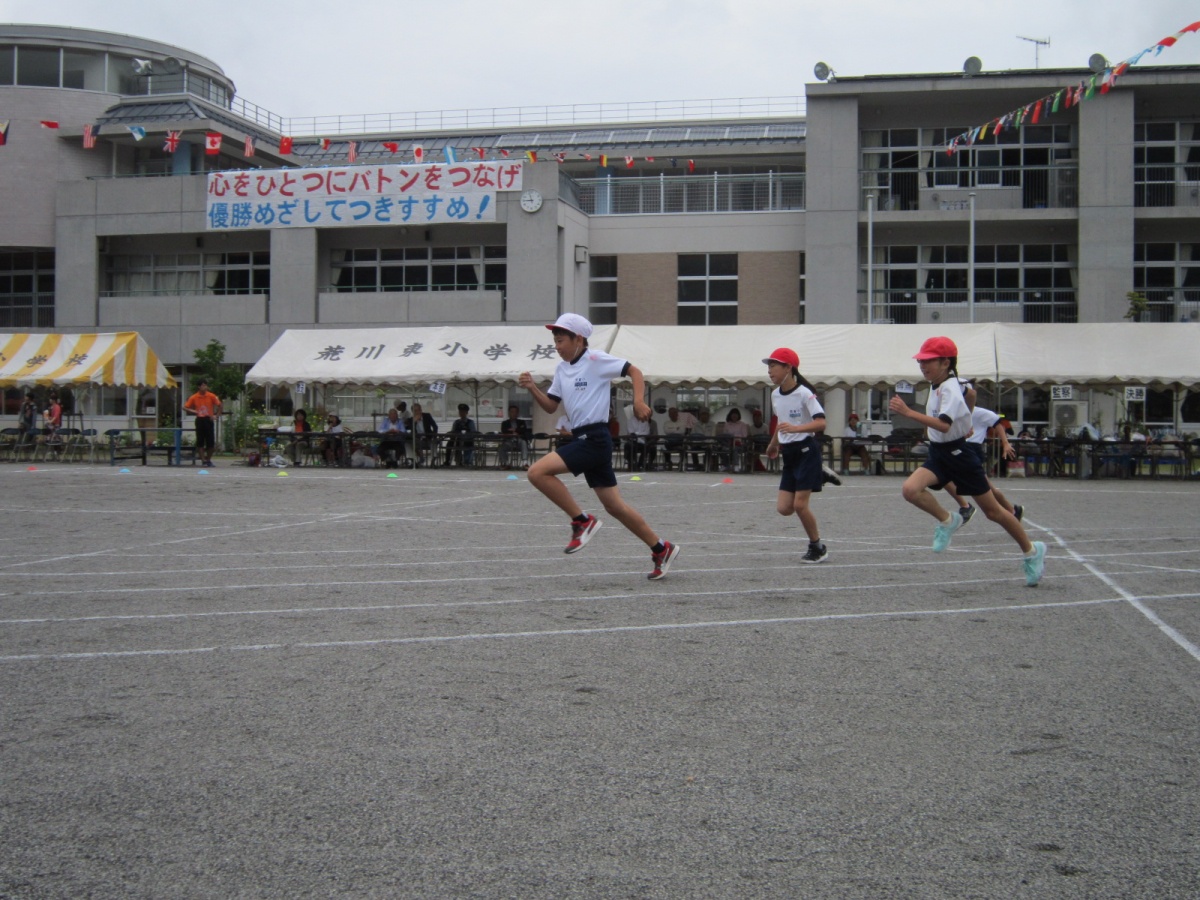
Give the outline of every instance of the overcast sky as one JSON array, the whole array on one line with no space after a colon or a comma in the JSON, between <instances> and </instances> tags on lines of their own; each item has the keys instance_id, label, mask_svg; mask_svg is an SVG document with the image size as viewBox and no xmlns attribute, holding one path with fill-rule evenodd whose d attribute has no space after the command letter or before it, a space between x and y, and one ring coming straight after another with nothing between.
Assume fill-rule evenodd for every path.
<instances>
[{"instance_id":1,"label":"overcast sky","mask_svg":"<svg viewBox=\"0 0 1200 900\"><path fill-rule=\"evenodd\" d=\"M1200 18L1200 4L1192 0L924 0L673 0L558 0L548 3L487 0L353 0L344 4L327 0L249 0L221 6L129 0L0 0L0 22L79 26L135 35L185 48L215 61L236 84L239 96L285 118L347 114L642 101L801 96L818 59L843 75L960 71L965 58L978 55L987 71L1034 67L1036 52L1042 67L1082 67L1093 52L1119 62ZM1200 35L1187 34L1157 59L1160 64L1200 64ZM1017 36L1050 40L1040 47Z\"/></svg>"}]
</instances>

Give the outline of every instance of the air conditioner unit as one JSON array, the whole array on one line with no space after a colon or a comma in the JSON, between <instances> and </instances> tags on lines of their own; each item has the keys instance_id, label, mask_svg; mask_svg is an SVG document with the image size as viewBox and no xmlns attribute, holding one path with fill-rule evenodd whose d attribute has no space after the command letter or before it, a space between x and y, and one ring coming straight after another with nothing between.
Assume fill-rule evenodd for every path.
<instances>
[{"instance_id":1,"label":"air conditioner unit","mask_svg":"<svg viewBox=\"0 0 1200 900\"><path fill-rule=\"evenodd\" d=\"M1054 426L1069 429L1080 427L1088 423L1088 401L1053 401L1051 407L1051 418Z\"/></svg>"}]
</instances>

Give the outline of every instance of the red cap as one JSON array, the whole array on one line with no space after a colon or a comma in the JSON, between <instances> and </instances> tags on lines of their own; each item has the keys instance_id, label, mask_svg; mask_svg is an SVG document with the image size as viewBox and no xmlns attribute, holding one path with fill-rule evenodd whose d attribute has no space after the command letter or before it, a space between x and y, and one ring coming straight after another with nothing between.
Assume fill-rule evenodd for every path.
<instances>
[{"instance_id":1,"label":"red cap","mask_svg":"<svg viewBox=\"0 0 1200 900\"><path fill-rule=\"evenodd\" d=\"M918 352L913 358L917 360L923 360L952 357L957 358L958 354L957 346L950 338L943 336L929 338L924 341Z\"/></svg>"},{"instance_id":2,"label":"red cap","mask_svg":"<svg viewBox=\"0 0 1200 900\"><path fill-rule=\"evenodd\" d=\"M775 362L799 369L799 358L797 353L791 349L787 348L777 348L770 356L761 360L765 364Z\"/></svg>"}]
</instances>

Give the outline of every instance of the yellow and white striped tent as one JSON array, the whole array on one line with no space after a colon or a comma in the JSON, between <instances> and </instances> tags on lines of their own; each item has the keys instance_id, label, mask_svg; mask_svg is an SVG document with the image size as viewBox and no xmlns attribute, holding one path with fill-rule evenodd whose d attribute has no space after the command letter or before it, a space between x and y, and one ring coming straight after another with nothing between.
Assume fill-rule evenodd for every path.
<instances>
[{"instance_id":1,"label":"yellow and white striped tent","mask_svg":"<svg viewBox=\"0 0 1200 900\"><path fill-rule=\"evenodd\" d=\"M32 333L0 333L0 387L90 385L173 388L177 382L166 370L156 354L136 332L90 334Z\"/></svg>"}]
</instances>

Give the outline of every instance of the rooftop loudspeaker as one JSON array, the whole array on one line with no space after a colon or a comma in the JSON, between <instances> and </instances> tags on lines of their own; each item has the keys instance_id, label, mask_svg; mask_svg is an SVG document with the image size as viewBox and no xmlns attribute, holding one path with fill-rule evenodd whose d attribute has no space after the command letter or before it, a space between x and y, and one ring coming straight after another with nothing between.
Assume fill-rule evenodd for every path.
<instances>
[{"instance_id":1,"label":"rooftop loudspeaker","mask_svg":"<svg viewBox=\"0 0 1200 900\"><path fill-rule=\"evenodd\" d=\"M971 56L966 59L963 65L963 71L966 76L973 76L979 74L982 70L982 62L978 56Z\"/></svg>"},{"instance_id":2,"label":"rooftop loudspeaker","mask_svg":"<svg viewBox=\"0 0 1200 900\"><path fill-rule=\"evenodd\" d=\"M835 73L828 64L819 61L814 67L814 75L819 81L826 82L835 82Z\"/></svg>"},{"instance_id":3,"label":"rooftop loudspeaker","mask_svg":"<svg viewBox=\"0 0 1200 900\"><path fill-rule=\"evenodd\" d=\"M1101 53L1093 53L1088 60L1088 67L1095 73L1099 73L1105 70L1108 66L1108 61Z\"/></svg>"}]
</instances>

